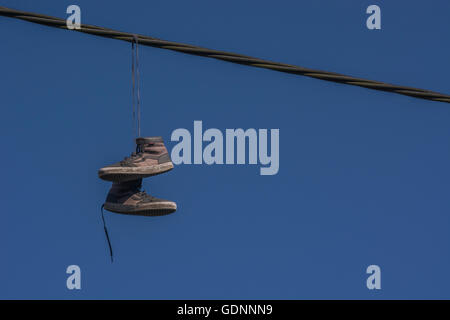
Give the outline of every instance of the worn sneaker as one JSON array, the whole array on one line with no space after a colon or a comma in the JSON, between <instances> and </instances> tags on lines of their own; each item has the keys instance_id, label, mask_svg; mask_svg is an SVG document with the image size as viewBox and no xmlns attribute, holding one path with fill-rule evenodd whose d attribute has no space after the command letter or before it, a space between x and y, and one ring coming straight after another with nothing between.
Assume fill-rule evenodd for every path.
<instances>
[{"instance_id":1,"label":"worn sneaker","mask_svg":"<svg viewBox=\"0 0 450 320\"><path fill-rule=\"evenodd\" d=\"M101 179L109 181L120 182L129 181L152 176L166 172L174 168L168 152L164 144L162 137L143 137L136 139L137 149L130 156L121 161L111 165L104 167L99 170L98 175Z\"/></svg>"},{"instance_id":2,"label":"worn sneaker","mask_svg":"<svg viewBox=\"0 0 450 320\"><path fill-rule=\"evenodd\" d=\"M112 212L124 214L150 216L157 216L166 215L175 212L177 208L176 202L156 198L148 194L144 191L141 191L142 179L131 181L118 183L114 182L108 194L103 208Z\"/></svg>"}]
</instances>

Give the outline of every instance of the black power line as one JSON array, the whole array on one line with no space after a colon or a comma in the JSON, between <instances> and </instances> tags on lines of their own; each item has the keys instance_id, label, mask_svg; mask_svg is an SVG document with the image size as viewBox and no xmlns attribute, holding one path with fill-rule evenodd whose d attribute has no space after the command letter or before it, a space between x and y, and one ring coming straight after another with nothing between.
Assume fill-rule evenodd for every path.
<instances>
[{"instance_id":1,"label":"black power line","mask_svg":"<svg viewBox=\"0 0 450 320\"><path fill-rule=\"evenodd\" d=\"M81 29L72 29L75 31L131 42L137 39L139 43L143 45L176 51L188 54L212 58L249 66L274 70L281 72L295 74L335 82L363 87L371 89L396 93L417 98L450 103L450 96L448 95L427 90L396 85L370 80L329 72L305 68L297 66L265 60L243 55L221 51L213 50L187 44L168 41L158 39L147 36L118 31L114 30L85 24L81 24ZM0 15L8 17L20 19L35 23L68 30L66 20L50 16L16 10L0 6Z\"/></svg>"}]
</instances>

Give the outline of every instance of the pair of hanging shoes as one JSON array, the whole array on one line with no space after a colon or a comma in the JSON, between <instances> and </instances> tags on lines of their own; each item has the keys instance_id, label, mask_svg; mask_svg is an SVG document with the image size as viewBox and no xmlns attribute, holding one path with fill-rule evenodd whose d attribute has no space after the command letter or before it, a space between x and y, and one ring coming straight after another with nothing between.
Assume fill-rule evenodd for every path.
<instances>
[{"instance_id":1,"label":"pair of hanging shoes","mask_svg":"<svg viewBox=\"0 0 450 320\"><path fill-rule=\"evenodd\" d=\"M121 161L102 168L98 171L98 175L101 179L114 182L113 183L104 204L105 209L112 212L125 214L151 216L157 216L169 214L176 211L177 207L175 202L156 198L141 190L142 183L142 179L148 177L160 174L171 170L173 167L169 154L164 144L162 137L142 137L136 139L136 151Z\"/></svg>"}]
</instances>

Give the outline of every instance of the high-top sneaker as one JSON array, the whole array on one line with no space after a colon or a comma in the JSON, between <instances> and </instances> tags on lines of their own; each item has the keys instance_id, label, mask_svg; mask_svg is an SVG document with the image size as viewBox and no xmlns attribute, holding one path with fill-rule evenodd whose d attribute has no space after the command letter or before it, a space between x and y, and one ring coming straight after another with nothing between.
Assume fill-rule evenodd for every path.
<instances>
[{"instance_id":1,"label":"high-top sneaker","mask_svg":"<svg viewBox=\"0 0 450 320\"><path fill-rule=\"evenodd\" d=\"M107 196L104 206L105 209L112 212L124 214L150 216L157 216L166 215L175 212L177 208L176 202L156 198L147 194L145 191L141 191L142 179L125 182L114 182Z\"/></svg>"},{"instance_id":2,"label":"high-top sneaker","mask_svg":"<svg viewBox=\"0 0 450 320\"><path fill-rule=\"evenodd\" d=\"M119 182L134 180L151 176L163 173L173 169L173 165L168 152L163 142L162 137L144 137L136 139L137 149L130 156L121 161L105 167L101 168L98 173L99 177L104 180Z\"/></svg>"}]
</instances>

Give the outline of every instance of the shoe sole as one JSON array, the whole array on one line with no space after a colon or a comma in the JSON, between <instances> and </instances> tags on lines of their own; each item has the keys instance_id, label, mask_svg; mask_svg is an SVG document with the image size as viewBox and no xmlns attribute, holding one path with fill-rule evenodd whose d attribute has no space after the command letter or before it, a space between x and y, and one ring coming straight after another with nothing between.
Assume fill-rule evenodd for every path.
<instances>
[{"instance_id":1,"label":"shoe sole","mask_svg":"<svg viewBox=\"0 0 450 320\"><path fill-rule=\"evenodd\" d=\"M115 213L130 215L151 216L161 216L170 214L176 211L177 205L173 202L159 202L146 204L145 207L136 208L135 206L129 206L125 205L106 202L104 205L104 209Z\"/></svg>"},{"instance_id":2,"label":"shoe sole","mask_svg":"<svg viewBox=\"0 0 450 320\"><path fill-rule=\"evenodd\" d=\"M167 172L173 169L172 161L160 164L151 166L143 167L106 167L99 170L98 174L99 178L107 181L118 182L122 182L134 180L149 177Z\"/></svg>"}]
</instances>

